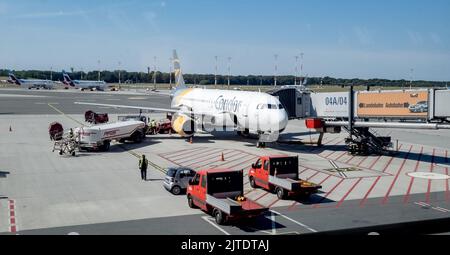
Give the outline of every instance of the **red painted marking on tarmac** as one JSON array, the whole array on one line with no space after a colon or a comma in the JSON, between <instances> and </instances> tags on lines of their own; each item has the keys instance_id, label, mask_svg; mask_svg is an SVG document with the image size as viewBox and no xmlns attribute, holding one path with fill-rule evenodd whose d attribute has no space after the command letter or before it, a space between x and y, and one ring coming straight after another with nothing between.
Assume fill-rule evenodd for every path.
<instances>
[{"instance_id":1,"label":"red painted marking on tarmac","mask_svg":"<svg viewBox=\"0 0 450 255\"><path fill-rule=\"evenodd\" d=\"M332 155L338 151L332 151L331 153L326 156L323 156L321 157L328 158ZM319 155L320 157L320 154Z\"/></svg>"},{"instance_id":2,"label":"red painted marking on tarmac","mask_svg":"<svg viewBox=\"0 0 450 255\"><path fill-rule=\"evenodd\" d=\"M450 193L448 189L448 183L450 180L446 180L445 183L445 199L448 203L450 200ZM448 150L446 150L445 153L445 163L448 163ZM445 170L445 174L448 175L448 167L446 167Z\"/></svg>"},{"instance_id":3,"label":"red painted marking on tarmac","mask_svg":"<svg viewBox=\"0 0 450 255\"><path fill-rule=\"evenodd\" d=\"M388 200L389 195L398 179L399 176L408 158L413 147L413 145L410 146L409 150L405 156L403 161L400 167L397 172L395 177L390 186L382 201L382 204L385 204Z\"/></svg>"},{"instance_id":4,"label":"red painted marking on tarmac","mask_svg":"<svg viewBox=\"0 0 450 255\"><path fill-rule=\"evenodd\" d=\"M165 157L161 155L158 156L160 157L171 163L175 165L181 166L181 165L173 161L172 160Z\"/></svg>"},{"instance_id":5,"label":"red painted marking on tarmac","mask_svg":"<svg viewBox=\"0 0 450 255\"><path fill-rule=\"evenodd\" d=\"M381 172L385 173L385 172L392 162L394 158L395 157L391 157L389 161L387 163L383 169L383 171Z\"/></svg>"},{"instance_id":6,"label":"red painted marking on tarmac","mask_svg":"<svg viewBox=\"0 0 450 255\"><path fill-rule=\"evenodd\" d=\"M17 231L17 224L15 214L15 201L13 200L9 200L10 216L9 214L10 222L10 232L12 233L16 233Z\"/></svg>"},{"instance_id":7,"label":"red painted marking on tarmac","mask_svg":"<svg viewBox=\"0 0 450 255\"><path fill-rule=\"evenodd\" d=\"M200 159L205 159L210 156L214 154L221 153L225 151L227 151L226 150L218 148L218 149L209 150L207 151L201 152L198 154L192 155L188 155L185 157L176 159L176 161L182 164L189 162L193 160ZM181 161L179 160L182 159Z\"/></svg>"},{"instance_id":8,"label":"red painted marking on tarmac","mask_svg":"<svg viewBox=\"0 0 450 255\"><path fill-rule=\"evenodd\" d=\"M342 182L346 179L341 179L330 191L326 193L324 197L322 197L322 198L319 202L319 203L326 199ZM317 204L313 206L313 208L317 208L320 207L320 204Z\"/></svg>"},{"instance_id":9,"label":"red painted marking on tarmac","mask_svg":"<svg viewBox=\"0 0 450 255\"><path fill-rule=\"evenodd\" d=\"M337 161L346 154L348 153L345 151L337 158L333 160L336 161Z\"/></svg>"},{"instance_id":10,"label":"red painted marking on tarmac","mask_svg":"<svg viewBox=\"0 0 450 255\"><path fill-rule=\"evenodd\" d=\"M382 156L381 155L377 157L368 168L369 169L373 170L374 165L379 161Z\"/></svg>"},{"instance_id":11,"label":"red painted marking on tarmac","mask_svg":"<svg viewBox=\"0 0 450 255\"><path fill-rule=\"evenodd\" d=\"M257 201L265 196L269 194L269 192L265 192L264 194L254 200L255 201Z\"/></svg>"},{"instance_id":12,"label":"red painted marking on tarmac","mask_svg":"<svg viewBox=\"0 0 450 255\"><path fill-rule=\"evenodd\" d=\"M170 157L174 159L182 158L186 156L187 155L192 155L196 153L199 153L199 151L207 150L209 148L199 147L201 148L197 148L185 150L180 153L171 154L169 153L163 154L159 154L168 157Z\"/></svg>"},{"instance_id":13,"label":"red painted marking on tarmac","mask_svg":"<svg viewBox=\"0 0 450 255\"><path fill-rule=\"evenodd\" d=\"M426 201L427 203L430 202L431 184L432 186L431 180L432 179L428 180L428 186L426 196ZM433 166L435 159L435 148L433 148L432 157L430 167L430 173L434 172L433 171L434 166Z\"/></svg>"},{"instance_id":14,"label":"red painted marking on tarmac","mask_svg":"<svg viewBox=\"0 0 450 255\"><path fill-rule=\"evenodd\" d=\"M215 152L205 156L201 157L201 159L188 164L188 166L196 166L200 168L201 168L208 165L219 161L216 161L219 160L220 160L222 153L223 152L218 151L220 152ZM223 154L226 160L227 157L232 157L236 156L240 154L240 152L232 151L231 151ZM217 159L216 160L208 163L202 165L198 165L196 164L203 163L213 159ZM197 159L199 158L194 158Z\"/></svg>"},{"instance_id":15,"label":"red painted marking on tarmac","mask_svg":"<svg viewBox=\"0 0 450 255\"><path fill-rule=\"evenodd\" d=\"M268 205L268 208L270 208L275 205L278 201L279 201L281 200L277 198L276 200Z\"/></svg>"},{"instance_id":16,"label":"red painted marking on tarmac","mask_svg":"<svg viewBox=\"0 0 450 255\"><path fill-rule=\"evenodd\" d=\"M171 156L182 155L186 152L190 152L200 150L205 148L201 147L198 147L200 148L196 148L192 149L192 148L180 150L172 152L168 152L159 154L160 155L165 155L163 156L167 155Z\"/></svg>"},{"instance_id":17,"label":"red painted marking on tarmac","mask_svg":"<svg viewBox=\"0 0 450 255\"><path fill-rule=\"evenodd\" d=\"M246 164L245 166L247 166L248 162L252 162L256 160L256 158L251 158L253 159L249 159L240 163L227 167L227 168L232 169L236 167L241 165Z\"/></svg>"},{"instance_id":18,"label":"red painted marking on tarmac","mask_svg":"<svg viewBox=\"0 0 450 255\"><path fill-rule=\"evenodd\" d=\"M368 159L368 156L365 156L357 165L357 167L360 167L364 161Z\"/></svg>"},{"instance_id":19,"label":"red painted marking on tarmac","mask_svg":"<svg viewBox=\"0 0 450 255\"><path fill-rule=\"evenodd\" d=\"M415 178L411 177L411 180L406 194L405 194L403 203L407 203L409 199L409 197ZM419 157L417 160L417 162L414 171L415 172L417 171L420 163L420 160L422 156L423 152L423 147L422 145Z\"/></svg>"},{"instance_id":20,"label":"red painted marking on tarmac","mask_svg":"<svg viewBox=\"0 0 450 255\"><path fill-rule=\"evenodd\" d=\"M381 176L378 176L367 192L363 198L360 202L359 206L362 207L363 207L369 195L376 185L381 178Z\"/></svg>"},{"instance_id":21,"label":"red painted marking on tarmac","mask_svg":"<svg viewBox=\"0 0 450 255\"><path fill-rule=\"evenodd\" d=\"M323 179L320 183L317 184L320 185L321 185L327 180L331 177L332 177L332 175L328 175L327 177ZM295 205L299 204L298 203L296 200L288 209L289 211L293 209Z\"/></svg>"},{"instance_id":22,"label":"red painted marking on tarmac","mask_svg":"<svg viewBox=\"0 0 450 255\"><path fill-rule=\"evenodd\" d=\"M340 207L343 202L344 202L347 197L360 182L361 182L362 178L358 178L357 182L353 185L352 186L342 198L338 203L336 206L336 208Z\"/></svg>"},{"instance_id":23,"label":"red painted marking on tarmac","mask_svg":"<svg viewBox=\"0 0 450 255\"><path fill-rule=\"evenodd\" d=\"M319 183L317 184L321 185L333 175L328 175L328 177L327 177Z\"/></svg>"},{"instance_id":24,"label":"red painted marking on tarmac","mask_svg":"<svg viewBox=\"0 0 450 255\"><path fill-rule=\"evenodd\" d=\"M340 138L338 137L336 137L336 138L328 140L325 144L324 142L323 145L326 145Z\"/></svg>"},{"instance_id":25,"label":"red painted marking on tarmac","mask_svg":"<svg viewBox=\"0 0 450 255\"><path fill-rule=\"evenodd\" d=\"M318 174L322 172L316 172L316 173L306 179L308 182L310 180Z\"/></svg>"},{"instance_id":26,"label":"red painted marking on tarmac","mask_svg":"<svg viewBox=\"0 0 450 255\"><path fill-rule=\"evenodd\" d=\"M351 160L355 158L355 156L352 156L344 163L348 164Z\"/></svg>"}]
</instances>

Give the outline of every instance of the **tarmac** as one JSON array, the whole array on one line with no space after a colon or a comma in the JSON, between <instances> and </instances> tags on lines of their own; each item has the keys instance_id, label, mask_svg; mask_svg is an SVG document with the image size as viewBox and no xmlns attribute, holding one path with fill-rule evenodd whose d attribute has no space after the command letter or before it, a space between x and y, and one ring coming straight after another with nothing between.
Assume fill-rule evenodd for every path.
<instances>
[{"instance_id":1,"label":"tarmac","mask_svg":"<svg viewBox=\"0 0 450 255\"><path fill-rule=\"evenodd\" d=\"M85 125L83 113L87 110L109 113L112 121L122 114L137 114L137 111L76 105L75 101L167 108L171 105L167 96L149 94L143 91L97 92L0 89L0 234L32 234L188 234L192 235L253 234L267 235L320 233L326 231L343 231L351 229L377 230L379 226L448 220L450 214L449 169L450 130L413 130L379 129L378 133L392 136L398 142L399 152L391 156L351 156L345 150L345 134L326 134L323 147L307 145L276 143L264 149L255 148L256 140L242 138L231 132L202 133L195 136L192 144L175 134L150 136L141 144L112 144L110 152L96 153L77 153L76 157L61 156L52 151L53 143L49 140L48 125L54 121L61 122L66 129ZM320 192L305 200L279 200L276 195L260 189L253 189L249 186L248 177L244 177L246 196L271 209L269 213L259 218L255 222L218 226L208 214L187 207L186 196L173 196L162 187L163 168L176 165L190 166L195 169L217 167L248 170L258 155L298 155L300 160L299 177L322 185ZM299 140L306 142L317 140L317 135L306 129L303 120L291 120L280 140ZM147 181L140 180L137 155L146 155L151 162ZM355 171L335 172L332 163L341 168L354 168ZM149 113L152 118L163 119L165 114ZM222 153L226 161L220 161Z\"/></svg>"}]
</instances>

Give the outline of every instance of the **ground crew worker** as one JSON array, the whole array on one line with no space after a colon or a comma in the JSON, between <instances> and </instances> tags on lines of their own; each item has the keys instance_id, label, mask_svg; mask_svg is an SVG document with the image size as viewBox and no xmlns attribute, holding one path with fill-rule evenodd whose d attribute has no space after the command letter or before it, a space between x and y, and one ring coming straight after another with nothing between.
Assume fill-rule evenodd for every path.
<instances>
[{"instance_id":1,"label":"ground crew worker","mask_svg":"<svg viewBox=\"0 0 450 255\"><path fill-rule=\"evenodd\" d=\"M146 155L142 155L142 156L139 160L139 168L141 172L141 179L145 181L147 180L147 173L148 161L145 156Z\"/></svg>"},{"instance_id":2,"label":"ground crew worker","mask_svg":"<svg viewBox=\"0 0 450 255\"><path fill-rule=\"evenodd\" d=\"M157 124L155 120L153 118L150 123L150 127L151 131L152 134L156 134L156 130Z\"/></svg>"},{"instance_id":3,"label":"ground crew worker","mask_svg":"<svg viewBox=\"0 0 450 255\"><path fill-rule=\"evenodd\" d=\"M74 138L74 133L72 128L70 128L69 133L69 137L70 139Z\"/></svg>"}]
</instances>

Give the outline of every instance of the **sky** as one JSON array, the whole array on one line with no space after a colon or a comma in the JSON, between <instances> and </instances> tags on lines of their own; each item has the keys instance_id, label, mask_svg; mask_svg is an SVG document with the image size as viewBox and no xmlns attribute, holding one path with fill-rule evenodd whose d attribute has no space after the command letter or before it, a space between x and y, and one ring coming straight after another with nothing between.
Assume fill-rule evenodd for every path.
<instances>
[{"instance_id":1,"label":"sky","mask_svg":"<svg viewBox=\"0 0 450 255\"><path fill-rule=\"evenodd\" d=\"M326 76L341 78L375 78L417 80L450 81L450 0L279 0L197 0L193 1L177 0L33 0L0 0L0 69L71 70L112 70L145 71L156 64L158 70L168 72L173 48L178 50L184 73L214 73L215 56L218 56L218 74L227 74L228 58L231 57L231 74L236 75L274 75L277 62L277 75L295 75L296 57L304 53L302 73L311 77Z\"/></svg>"}]
</instances>

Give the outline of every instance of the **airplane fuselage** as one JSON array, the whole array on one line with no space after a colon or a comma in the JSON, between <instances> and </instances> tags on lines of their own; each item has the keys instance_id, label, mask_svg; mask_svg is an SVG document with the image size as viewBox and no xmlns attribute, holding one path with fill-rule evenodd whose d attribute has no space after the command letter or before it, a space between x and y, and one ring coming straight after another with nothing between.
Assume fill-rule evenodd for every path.
<instances>
[{"instance_id":1,"label":"airplane fuselage","mask_svg":"<svg viewBox=\"0 0 450 255\"><path fill-rule=\"evenodd\" d=\"M288 120L287 114L279 100L277 98L265 93L254 92L191 88L177 90L172 99L172 108L178 108L190 111L196 116L200 116L204 115L204 118L212 118L208 121L215 126L229 127L236 126L240 129L258 133L273 132L282 132L286 127Z\"/></svg>"},{"instance_id":2,"label":"airplane fuselage","mask_svg":"<svg viewBox=\"0 0 450 255\"><path fill-rule=\"evenodd\" d=\"M18 82L13 82L16 84L24 88L30 89L35 88L51 89L55 86L54 85L53 81L47 80L33 80L29 79L25 80L23 79L19 79Z\"/></svg>"},{"instance_id":3,"label":"airplane fuselage","mask_svg":"<svg viewBox=\"0 0 450 255\"><path fill-rule=\"evenodd\" d=\"M78 89L94 89L102 91L105 90L106 84L104 81L86 81L74 80L72 86Z\"/></svg>"}]
</instances>

